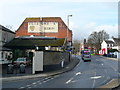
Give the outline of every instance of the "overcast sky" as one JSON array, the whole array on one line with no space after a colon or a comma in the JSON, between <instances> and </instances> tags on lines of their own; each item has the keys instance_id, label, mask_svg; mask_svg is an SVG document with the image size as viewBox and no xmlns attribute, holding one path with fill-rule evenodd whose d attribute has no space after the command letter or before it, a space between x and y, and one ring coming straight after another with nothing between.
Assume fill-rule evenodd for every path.
<instances>
[{"instance_id":1,"label":"overcast sky","mask_svg":"<svg viewBox=\"0 0 120 90\"><path fill-rule=\"evenodd\" d=\"M61 17L64 22L67 23L67 15L72 14L73 16L69 18L70 23L69 27L73 32L73 38L76 39L81 39L86 38L94 31L105 30L111 36L117 37L118 33L118 1L120 0L2 0L0 4L0 11L2 12L0 15L0 24L4 26L9 25L13 26L13 31L17 30L20 25L26 17Z\"/></svg>"}]
</instances>

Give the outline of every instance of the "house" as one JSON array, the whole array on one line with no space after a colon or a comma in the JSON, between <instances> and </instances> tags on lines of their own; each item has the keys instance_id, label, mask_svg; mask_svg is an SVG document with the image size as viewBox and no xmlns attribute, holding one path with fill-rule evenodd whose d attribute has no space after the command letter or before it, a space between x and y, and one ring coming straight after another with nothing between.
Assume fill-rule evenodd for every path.
<instances>
[{"instance_id":1,"label":"house","mask_svg":"<svg viewBox=\"0 0 120 90\"><path fill-rule=\"evenodd\" d=\"M22 23L19 28L18 28L16 32L16 36L31 36L31 35L35 36L50 37L62 38L66 38L68 35L68 40L71 44L72 42L72 32L63 21L60 17L29 17L31 18L26 18Z\"/></svg>"},{"instance_id":2,"label":"house","mask_svg":"<svg viewBox=\"0 0 120 90\"><path fill-rule=\"evenodd\" d=\"M3 47L3 45L4 45L12 40L15 36L15 32L14 32L9 29L4 27L5 26L0 25L0 60L7 60L9 53L10 49Z\"/></svg>"},{"instance_id":3,"label":"house","mask_svg":"<svg viewBox=\"0 0 120 90\"><path fill-rule=\"evenodd\" d=\"M113 41L115 42L114 47L113 45L112 49L118 49L116 50L120 51L120 38L114 38L113 36Z\"/></svg>"},{"instance_id":4,"label":"house","mask_svg":"<svg viewBox=\"0 0 120 90\"><path fill-rule=\"evenodd\" d=\"M111 49L118 49L116 50L120 51L120 38L114 38L114 37L110 40L103 40L103 42L101 44L101 51L99 53L103 55L104 54L108 54L108 50Z\"/></svg>"}]
</instances>

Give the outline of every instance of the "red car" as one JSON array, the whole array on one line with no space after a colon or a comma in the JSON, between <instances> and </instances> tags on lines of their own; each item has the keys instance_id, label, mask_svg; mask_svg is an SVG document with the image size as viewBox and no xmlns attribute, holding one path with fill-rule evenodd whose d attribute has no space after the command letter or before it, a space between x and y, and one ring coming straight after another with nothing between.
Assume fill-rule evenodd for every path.
<instances>
[{"instance_id":1,"label":"red car","mask_svg":"<svg viewBox=\"0 0 120 90\"><path fill-rule=\"evenodd\" d=\"M25 64L26 66L31 64L31 60L30 60L25 57L20 57L22 58L17 58L17 59L15 62L14 60L14 64L18 66L21 64Z\"/></svg>"}]
</instances>

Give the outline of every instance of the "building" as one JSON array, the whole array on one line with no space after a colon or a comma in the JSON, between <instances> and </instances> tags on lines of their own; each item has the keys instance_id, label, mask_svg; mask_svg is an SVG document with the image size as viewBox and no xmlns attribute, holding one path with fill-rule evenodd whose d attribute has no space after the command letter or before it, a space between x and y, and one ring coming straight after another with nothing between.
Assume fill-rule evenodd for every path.
<instances>
[{"instance_id":1,"label":"building","mask_svg":"<svg viewBox=\"0 0 120 90\"><path fill-rule=\"evenodd\" d=\"M103 40L103 42L101 44L101 49L100 54L108 54L108 50L111 49L118 49L116 50L120 51L120 38L114 38L114 37L110 40Z\"/></svg>"},{"instance_id":2,"label":"building","mask_svg":"<svg viewBox=\"0 0 120 90\"><path fill-rule=\"evenodd\" d=\"M108 53L108 49L110 49L114 46L114 42L110 40L106 40L102 42L101 47L101 54L107 54Z\"/></svg>"},{"instance_id":3,"label":"building","mask_svg":"<svg viewBox=\"0 0 120 90\"><path fill-rule=\"evenodd\" d=\"M114 47L111 48L113 49L118 49L116 50L120 51L120 38L114 38L113 36L113 40L115 44L114 43Z\"/></svg>"},{"instance_id":4,"label":"building","mask_svg":"<svg viewBox=\"0 0 120 90\"><path fill-rule=\"evenodd\" d=\"M3 45L4 45L12 40L15 36L15 32L12 31L7 28L3 27L5 26L0 25L0 60L7 60L9 53L10 49L3 47Z\"/></svg>"},{"instance_id":5,"label":"building","mask_svg":"<svg viewBox=\"0 0 120 90\"><path fill-rule=\"evenodd\" d=\"M32 18L27 18L25 19L17 30L16 32L16 36L32 36L30 35L36 36L51 37L62 38L66 38L67 36L67 32L68 34L68 41L71 42L72 42L72 31L70 29L69 30L67 26L60 17L40 17L42 18L38 17L30 17Z\"/></svg>"}]
</instances>

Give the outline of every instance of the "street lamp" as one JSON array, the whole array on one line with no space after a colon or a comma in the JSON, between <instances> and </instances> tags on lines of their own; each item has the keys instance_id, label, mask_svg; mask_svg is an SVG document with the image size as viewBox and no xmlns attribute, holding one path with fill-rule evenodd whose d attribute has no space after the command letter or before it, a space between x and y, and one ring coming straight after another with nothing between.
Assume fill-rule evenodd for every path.
<instances>
[{"instance_id":1,"label":"street lamp","mask_svg":"<svg viewBox=\"0 0 120 90\"><path fill-rule=\"evenodd\" d=\"M72 17L72 15L67 15L67 42L69 37L68 36L69 24L69 17Z\"/></svg>"}]
</instances>

